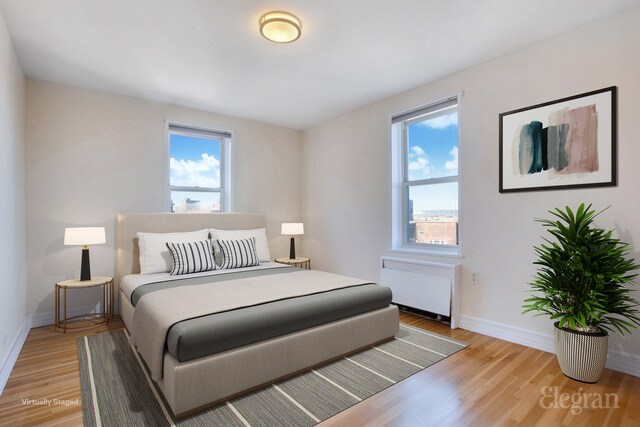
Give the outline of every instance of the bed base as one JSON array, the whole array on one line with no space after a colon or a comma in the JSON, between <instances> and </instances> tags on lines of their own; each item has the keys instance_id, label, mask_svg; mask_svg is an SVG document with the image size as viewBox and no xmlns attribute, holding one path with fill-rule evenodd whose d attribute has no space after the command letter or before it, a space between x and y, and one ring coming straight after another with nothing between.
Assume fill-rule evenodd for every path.
<instances>
[{"instance_id":1,"label":"bed base","mask_svg":"<svg viewBox=\"0 0 640 427\"><path fill-rule=\"evenodd\" d=\"M397 306L391 305L384 308L234 349L182 363L166 351L164 356L163 379L157 384L175 417L180 418L234 396L247 392L353 352L392 338L399 331L399 316ZM120 303L122 317L129 330L133 319L133 305L121 294Z\"/></svg>"}]
</instances>

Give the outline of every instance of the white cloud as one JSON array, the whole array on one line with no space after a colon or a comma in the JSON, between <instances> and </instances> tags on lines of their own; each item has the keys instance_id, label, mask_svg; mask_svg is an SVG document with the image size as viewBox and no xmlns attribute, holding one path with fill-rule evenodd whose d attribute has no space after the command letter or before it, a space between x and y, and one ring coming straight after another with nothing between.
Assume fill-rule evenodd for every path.
<instances>
[{"instance_id":1,"label":"white cloud","mask_svg":"<svg viewBox=\"0 0 640 427\"><path fill-rule=\"evenodd\" d=\"M426 175L430 173L431 169L429 165L429 161L423 148L413 145L415 146L410 147L408 167L409 171L416 172L417 174L421 174ZM420 178L414 175L413 179Z\"/></svg>"},{"instance_id":2,"label":"white cloud","mask_svg":"<svg viewBox=\"0 0 640 427\"><path fill-rule=\"evenodd\" d=\"M423 156L425 155L425 151L419 146L416 145L411 147L411 153L408 155L411 157L419 156Z\"/></svg>"},{"instance_id":3,"label":"white cloud","mask_svg":"<svg viewBox=\"0 0 640 427\"><path fill-rule=\"evenodd\" d=\"M445 168L447 171L457 173L458 169L458 146L454 146L450 152L452 159L445 162Z\"/></svg>"},{"instance_id":4,"label":"white cloud","mask_svg":"<svg viewBox=\"0 0 640 427\"><path fill-rule=\"evenodd\" d=\"M421 122L417 125L423 126L434 129L438 129L438 130L446 128L450 126L457 125L458 123L458 116L457 111L456 113L443 115L438 117Z\"/></svg>"},{"instance_id":5,"label":"white cloud","mask_svg":"<svg viewBox=\"0 0 640 427\"><path fill-rule=\"evenodd\" d=\"M203 153L200 160L196 161L170 158L170 176L172 185L185 186L214 187L218 187L220 180L220 161L213 156Z\"/></svg>"},{"instance_id":6,"label":"white cloud","mask_svg":"<svg viewBox=\"0 0 640 427\"><path fill-rule=\"evenodd\" d=\"M409 162L408 167L409 171L419 171L425 174L429 173L430 170L429 163L428 159L425 157L419 157L414 160Z\"/></svg>"}]
</instances>

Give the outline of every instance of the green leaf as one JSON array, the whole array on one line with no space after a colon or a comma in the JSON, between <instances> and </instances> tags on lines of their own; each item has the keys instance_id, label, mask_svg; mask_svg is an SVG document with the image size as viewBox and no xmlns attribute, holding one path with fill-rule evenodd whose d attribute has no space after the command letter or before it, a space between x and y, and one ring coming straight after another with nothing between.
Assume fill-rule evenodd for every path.
<instances>
[{"instance_id":1,"label":"green leaf","mask_svg":"<svg viewBox=\"0 0 640 427\"><path fill-rule=\"evenodd\" d=\"M625 333L640 325L638 302L631 294L631 288L635 283L640 267L633 258L628 257L632 252L631 246L613 237L613 230L607 230L593 226L594 219L608 208L598 212L592 209L592 205L583 203L574 210L567 206L550 210L551 219L534 218L547 232L541 244L533 247L537 259L533 262L538 268L529 285L534 293L524 300L523 313L537 312L572 328L594 326Z\"/></svg>"}]
</instances>

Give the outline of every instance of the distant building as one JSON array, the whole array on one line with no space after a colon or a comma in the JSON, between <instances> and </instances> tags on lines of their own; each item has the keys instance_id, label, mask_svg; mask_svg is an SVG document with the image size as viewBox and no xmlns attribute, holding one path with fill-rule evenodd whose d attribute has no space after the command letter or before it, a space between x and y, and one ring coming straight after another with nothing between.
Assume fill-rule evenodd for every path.
<instances>
[{"instance_id":1,"label":"distant building","mask_svg":"<svg viewBox=\"0 0 640 427\"><path fill-rule=\"evenodd\" d=\"M188 198L185 200L186 210L187 212L200 211L200 202L201 201Z\"/></svg>"},{"instance_id":2,"label":"distant building","mask_svg":"<svg viewBox=\"0 0 640 427\"><path fill-rule=\"evenodd\" d=\"M201 211L201 203L199 200L195 200L188 198L178 201L174 201L173 198L171 202L172 204L172 212L184 213L187 212L197 212Z\"/></svg>"},{"instance_id":3,"label":"distant building","mask_svg":"<svg viewBox=\"0 0 640 427\"><path fill-rule=\"evenodd\" d=\"M415 222L414 224L416 231L416 243L444 244L445 245L457 245L458 241L458 225L457 218L437 218L429 217L431 221L419 222Z\"/></svg>"},{"instance_id":4,"label":"distant building","mask_svg":"<svg viewBox=\"0 0 640 427\"><path fill-rule=\"evenodd\" d=\"M407 241L410 242L415 242L416 240L416 225L414 221L412 219L414 218L413 211L413 200L409 199L409 220L407 232Z\"/></svg>"},{"instance_id":5,"label":"distant building","mask_svg":"<svg viewBox=\"0 0 640 427\"><path fill-rule=\"evenodd\" d=\"M428 211L417 214L413 213L413 200L409 200L409 222L407 232L407 242L450 245L458 245L458 214L457 210L450 210Z\"/></svg>"}]
</instances>

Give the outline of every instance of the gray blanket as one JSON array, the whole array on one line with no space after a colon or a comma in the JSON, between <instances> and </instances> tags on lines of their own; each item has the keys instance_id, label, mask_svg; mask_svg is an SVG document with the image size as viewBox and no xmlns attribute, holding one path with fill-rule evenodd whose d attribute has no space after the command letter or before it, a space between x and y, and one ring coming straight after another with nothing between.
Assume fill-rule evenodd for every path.
<instances>
[{"instance_id":1,"label":"gray blanket","mask_svg":"<svg viewBox=\"0 0 640 427\"><path fill-rule=\"evenodd\" d=\"M149 367L153 380L160 381L164 375L162 371L167 332L171 326L178 322L197 317L278 300L360 285L369 282L362 280L314 270L300 270L296 269L282 274L245 278L205 284L165 289L144 295L139 301L134 311L133 331L130 338Z\"/></svg>"}]
</instances>

